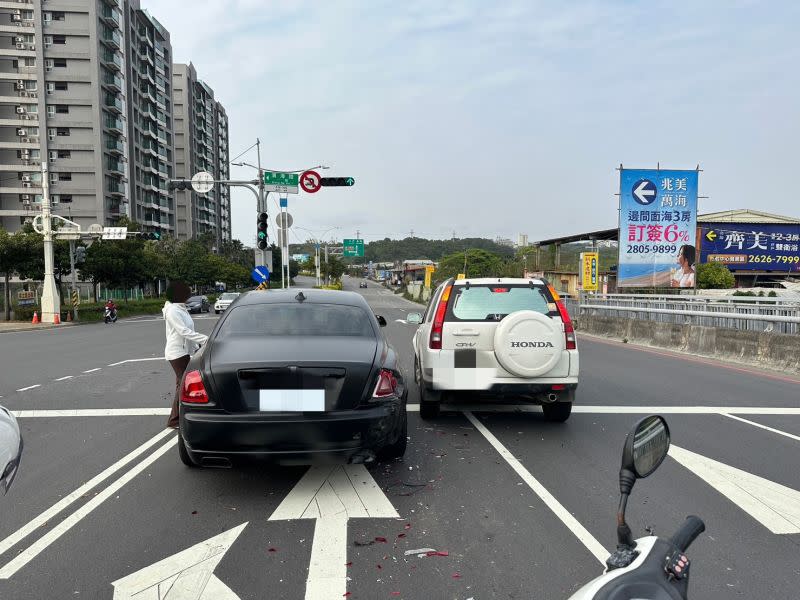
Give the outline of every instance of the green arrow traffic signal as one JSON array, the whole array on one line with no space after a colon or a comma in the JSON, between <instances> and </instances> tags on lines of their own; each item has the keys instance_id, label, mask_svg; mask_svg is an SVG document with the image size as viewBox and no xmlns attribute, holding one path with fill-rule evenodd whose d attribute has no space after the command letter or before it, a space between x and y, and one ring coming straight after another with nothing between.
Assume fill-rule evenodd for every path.
<instances>
[{"instance_id":1,"label":"green arrow traffic signal","mask_svg":"<svg viewBox=\"0 0 800 600\"><path fill-rule=\"evenodd\" d=\"M267 234L268 220L268 213L264 212L258 213L257 222L257 245L260 250L266 250L268 246Z\"/></svg>"}]
</instances>

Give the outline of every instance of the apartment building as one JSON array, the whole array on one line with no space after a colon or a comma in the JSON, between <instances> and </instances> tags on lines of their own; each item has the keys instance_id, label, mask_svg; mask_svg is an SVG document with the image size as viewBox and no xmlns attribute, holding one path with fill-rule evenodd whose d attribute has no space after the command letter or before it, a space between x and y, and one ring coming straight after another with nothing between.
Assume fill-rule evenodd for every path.
<instances>
[{"instance_id":1,"label":"apartment building","mask_svg":"<svg viewBox=\"0 0 800 600\"><path fill-rule=\"evenodd\" d=\"M172 116L172 50L169 33L153 16L141 8L139 0L130 0L126 14L127 46L127 93L129 100L128 147L130 182L130 216L146 231L153 231L175 236L175 209L172 194L168 189L168 183L174 172Z\"/></svg>"},{"instance_id":2,"label":"apartment building","mask_svg":"<svg viewBox=\"0 0 800 600\"><path fill-rule=\"evenodd\" d=\"M228 155L228 121L224 108L214 99L214 91L198 77L194 66L190 64L173 64L173 95L175 155L175 178L190 178L199 171L207 171L217 179L229 178ZM197 194L190 190L175 192L176 214L176 235L178 239L186 239L207 233L211 234L217 241L217 246L226 239L230 239L230 198L227 186L216 185L208 194Z\"/></svg>"},{"instance_id":3,"label":"apartment building","mask_svg":"<svg viewBox=\"0 0 800 600\"><path fill-rule=\"evenodd\" d=\"M48 167L51 197L56 213L69 217L85 227L92 223L111 225L122 215L128 214L126 92L122 0L4 0L0 5L0 180L0 208L17 210L31 208L41 199L42 163ZM26 217L4 217L1 224L8 230L17 230Z\"/></svg>"}]
</instances>

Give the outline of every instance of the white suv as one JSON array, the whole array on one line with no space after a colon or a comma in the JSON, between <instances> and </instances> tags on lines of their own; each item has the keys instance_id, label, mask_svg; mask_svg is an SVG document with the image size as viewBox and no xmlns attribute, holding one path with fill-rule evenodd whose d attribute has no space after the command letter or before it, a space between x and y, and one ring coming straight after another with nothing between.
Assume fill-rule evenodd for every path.
<instances>
[{"instance_id":1,"label":"white suv","mask_svg":"<svg viewBox=\"0 0 800 600\"><path fill-rule=\"evenodd\" d=\"M415 358L415 378L420 388L420 414L424 419L438 416L443 393L450 401L457 394L470 391L498 398L522 398L541 405L546 419L561 422L568 420L578 382L579 358L574 330L566 309L554 289L542 279L484 278L446 281L436 289L424 314L411 313L406 321L419 325L413 339Z\"/></svg>"}]
</instances>

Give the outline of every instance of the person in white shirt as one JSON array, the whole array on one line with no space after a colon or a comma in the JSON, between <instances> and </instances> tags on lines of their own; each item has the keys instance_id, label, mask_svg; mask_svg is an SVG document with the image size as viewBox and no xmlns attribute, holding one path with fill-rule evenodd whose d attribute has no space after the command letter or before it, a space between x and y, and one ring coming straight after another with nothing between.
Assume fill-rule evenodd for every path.
<instances>
[{"instance_id":1,"label":"person in white shirt","mask_svg":"<svg viewBox=\"0 0 800 600\"><path fill-rule=\"evenodd\" d=\"M676 263L681 267L674 273L671 283L671 287L688 288L695 288L695 272L696 250L694 246L686 244L680 247Z\"/></svg>"},{"instance_id":2,"label":"person in white shirt","mask_svg":"<svg viewBox=\"0 0 800 600\"><path fill-rule=\"evenodd\" d=\"M185 282L172 282L167 289L167 300L162 310L165 321L166 333L165 359L169 362L175 372L176 380L176 387L170 415L168 419L167 426L171 428L178 428L179 422L179 406L180 392L179 387L185 370L192 354L209 339L206 335L196 332L193 321L186 308L184 303L191 295L191 290Z\"/></svg>"}]
</instances>

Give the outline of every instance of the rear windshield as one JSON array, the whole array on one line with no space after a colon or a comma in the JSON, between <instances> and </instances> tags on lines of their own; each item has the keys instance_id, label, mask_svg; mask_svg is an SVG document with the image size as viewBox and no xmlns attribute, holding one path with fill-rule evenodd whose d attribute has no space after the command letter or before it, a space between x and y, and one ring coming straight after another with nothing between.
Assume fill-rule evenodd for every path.
<instances>
[{"instance_id":1,"label":"rear windshield","mask_svg":"<svg viewBox=\"0 0 800 600\"><path fill-rule=\"evenodd\" d=\"M530 310L545 314L549 314L551 308L548 304L547 290L542 286L516 285L501 284L487 285L455 286L452 291L448 313L448 318L457 321L475 321L498 320L514 312L524 310Z\"/></svg>"},{"instance_id":2,"label":"rear windshield","mask_svg":"<svg viewBox=\"0 0 800 600\"><path fill-rule=\"evenodd\" d=\"M360 307L334 304L288 303L282 304L234 305L221 325L218 336L241 336L248 335L271 336L332 336L355 337L375 337L370 314Z\"/></svg>"}]
</instances>

